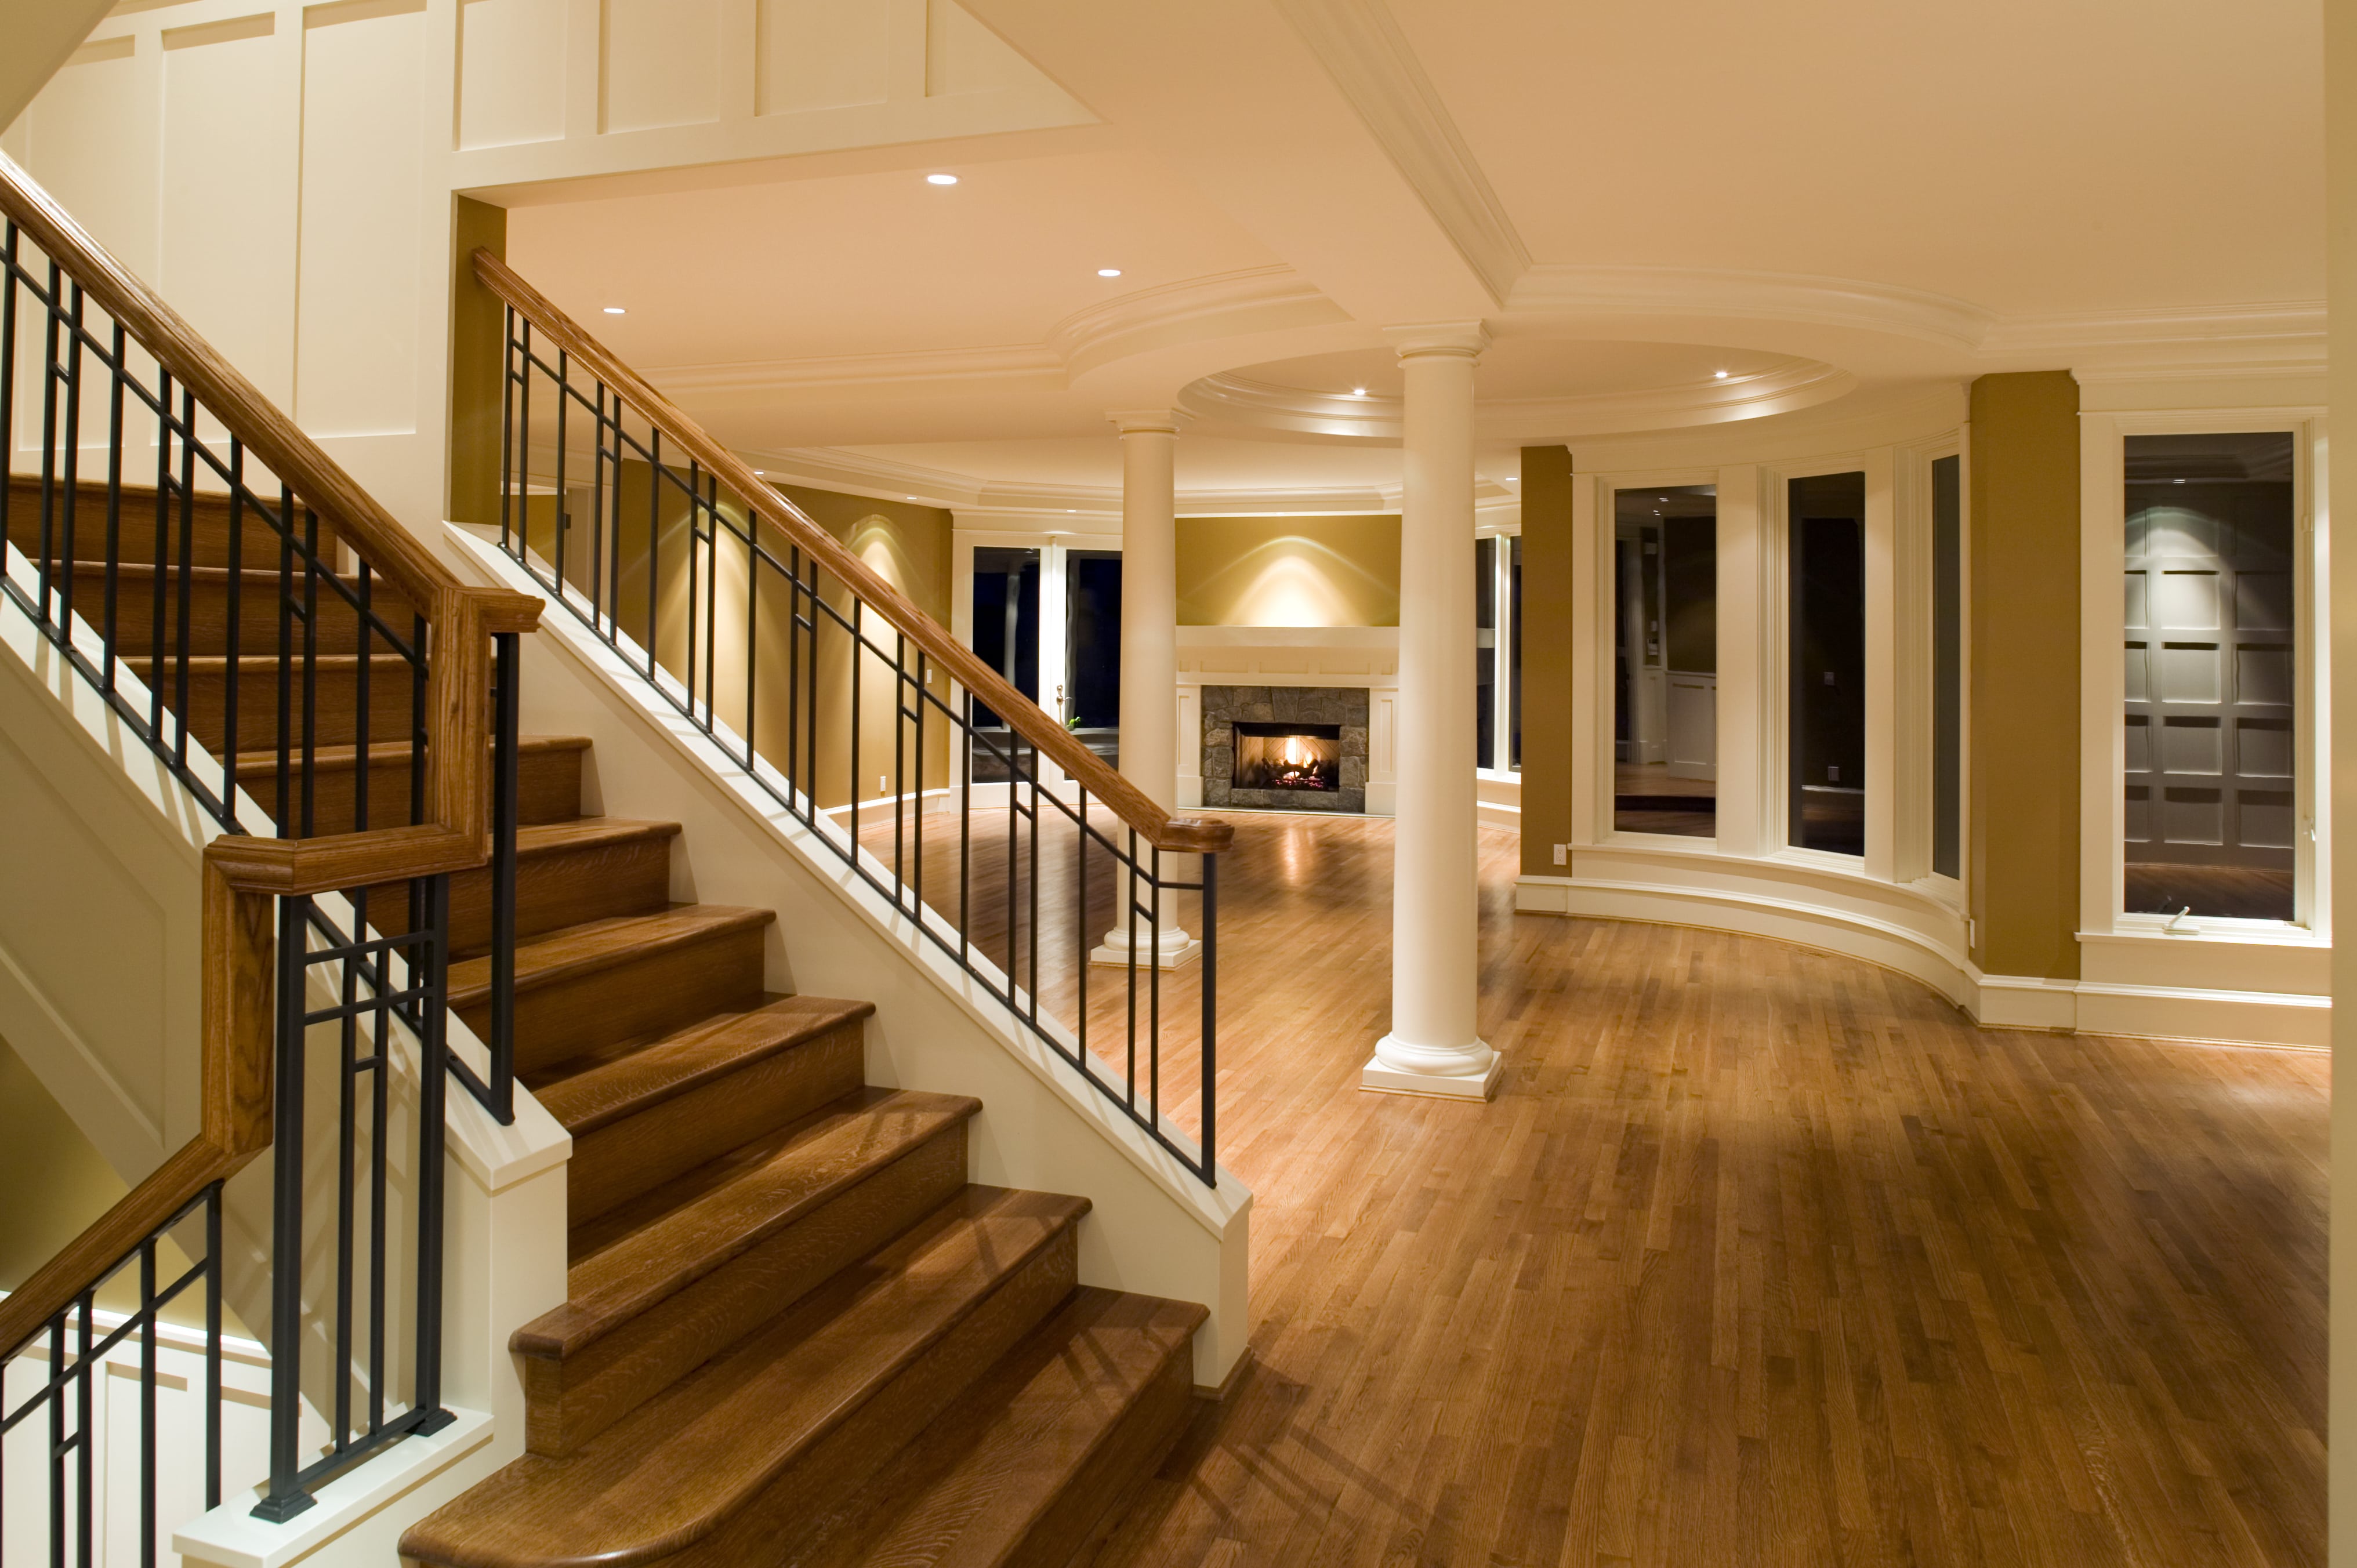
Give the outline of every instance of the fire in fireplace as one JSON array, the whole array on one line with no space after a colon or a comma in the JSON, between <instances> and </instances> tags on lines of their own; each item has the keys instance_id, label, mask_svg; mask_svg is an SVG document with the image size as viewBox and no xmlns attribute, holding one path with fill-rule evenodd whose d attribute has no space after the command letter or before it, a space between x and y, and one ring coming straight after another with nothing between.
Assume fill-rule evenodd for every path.
<instances>
[{"instance_id":1,"label":"fire in fireplace","mask_svg":"<svg viewBox=\"0 0 2357 1568\"><path fill-rule=\"evenodd\" d=\"M1233 785L1236 789L1332 791L1340 789L1340 725L1291 722L1268 723L1234 721Z\"/></svg>"}]
</instances>

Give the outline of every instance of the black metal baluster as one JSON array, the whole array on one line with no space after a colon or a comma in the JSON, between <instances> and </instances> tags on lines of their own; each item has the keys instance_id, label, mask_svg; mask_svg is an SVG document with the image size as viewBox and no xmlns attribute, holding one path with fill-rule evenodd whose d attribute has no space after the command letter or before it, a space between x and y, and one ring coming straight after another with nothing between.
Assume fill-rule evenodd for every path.
<instances>
[{"instance_id":1,"label":"black metal baluster","mask_svg":"<svg viewBox=\"0 0 2357 1568\"><path fill-rule=\"evenodd\" d=\"M295 542L294 505L291 489L282 484L277 528L279 532L279 628L274 666L276 704L275 755L275 819L281 837L295 837L292 768L294 742L293 671L295 600L293 584Z\"/></svg>"},{"instance_id":2,"label":"black metal baluster","mask_svg":"<svg viewBox=\"0 0 2357 1568\"><path fill-rule=\"evenodd\" d=\"M1161 965L1160 926L1162 885L1159 846L1148 845L1149 884L1149 936L1151 944L1146 972L1148 996L1147 1053L1149 1079L1149 1114L1147 1125L1158 1134L1160 1128L1159 1100L1159 997Z\"/></svg>"},{"instance_id":3,"label":"black metal baluster","mask_svg":"<svg viewBox=\"0 0 2357 1568\"><path fill-rule=\"evenodd\" d=\"M590 501L590 529L588 566L587 570L591 628L597 631L606 614L603 591L606 578L604 539L606 520L607 388L601 380L595 385L595 439ZM619 500L619 473L616 489Z\"/></svg>"},{"instance_id":4,"label":"black metal baluster","mask_svg":"<svg viewBox=\"0 0 2357 1568\"><path fill-rule=\"evenodd\" d=\"M852 596L848 655L851 661L850 686L848 763L850 779L849 805L849 852L851 865L856 870L859 864L860 741L861 737L863 645L864 641L863 616L864 603L855 593Z\"/></svg>"},{"instance_id":5,"label":"black metal baluster","mask_svg":"<svg viewBox=\"0 0 2357 1568\"><path fill-rule=\"evenodd\" d=\"M318 579L319 570L317 513L307 506L304 509L303 638L303 703L301 741L301 789L299 837L309 837L315 833L316 751L318 723Z\"/></svg>"},{"instance_id":6,"label":"black metal baluster","mask_svg":"<svg viewBox=\"0 0 2357 1568\"><path fill-rule=\"evenodd\" d=\"M490 1040L492 1112L503 1125L514 1121L513 1090L517 844L520 779L520 639L516 633L500 633L494 639L496 691L493 743L493 855L491 868Z\"/></svg>"},{"instance_id":7,"label":"black metal baluster","mask_svg":"<svg viewBox=\"0 0 2357 1568\"><path fill-rule=\"evenodd\" d=\"M60 523L60 550L56 567L59 587L58 626L70 639L76 571L76 526L79 510L79 494L84 298L83 289L78 281L71 285L66 335L68 349L63 372L66 403L59 501Z\"/></svg>"},{"instance_id":8,"label":"black metal baluster","mask_svg":"<svg viewBox=\"0 0 2357 1568\"><path fill-rule=\"evenodd\" d=\"M106 538L102 571L102 690L111 697L116 689L121 505L124 413L124 367L127 362L126 330L117 321L111 335L114 367L111 381L109 406L108 490L106 512ZM0 417L0 432L7 429L4 417Z\"/></svg>"},{"instance_id":9,"label":"black metal baluster","mask_svg":"<svg viewBox=\"0 0 2357 1568\"><path fill-rule=\"evenodd\" d=\"M16 353L19 275L19 231L11 220L0 231L0 427L13 452L16 436L17 357ZM12 468L0 478L0 540L15 541L13 510L15 476Z\"/></svg>"},{"instance_id":10,"label":"black metal baluster","mask_svg":"<svg viewBox=\"0 0 2357 1568\"><path fill-rule=\"evenodd\" d=\"M425 969L421 997L420 1143L415 1187L418 1216L417 1317L414 1405L423 1414L413 1430L425 1433L440 1429L455 1418L442 1405L441 1386L445 1116L447 1078L446 1021L448 912L448 876L427 878L423 900L427 916L420 954ZM413 961L412 982L420 984L417 960Z\"/></svg>"},{"instance_id":11,"label":"black metal baluster","mask_svg":"<svg viewBox=\"0 0 2357 1568\"><path fill-rule=\"evenodd\" d=\"M500 482L500 540L503 552L522 557L522 552L517 548L514 528L513 501L521 492L517 488L515 426L516 421L516 335L517 313L511 306L505 308L502 349Z\"/></svg>"},{"instance_id":12,"label":"black metal baluster","mask_svg":"<svg viewBox=\"0 0 2357 1568\"><path fill-rule=\"evenodd\" d=\"M174 737L174 763L178 775L187 778L188 747L194 726L190 697L191 627L193 606L193 558L195 466L197 447L197 408L193 392L184 388L181 396L180 473L178 487L179 542L178 578L174 598L177 618L173 639L175 708L178 718ZM233 682L237 671L229 670L225 678Z\"/></svg>"},{"instance_id":13,"label":"black metal baluster","mask_svg":"<svg viewBox=\"0 0 2357 1568\"><path fill-rule=\"evenodd\" d=\"M99 1371L92 1356L95 1304L93 1292L85 1291L78 1300L77 1409L77 1429L74 1453L77 1471L76 1528L77 1557L81 1568L91 1568L94 1561L94 1497L95 1486L94 1388Z\"/></svg>"},{"instance_id":14,"label":"black metal baluster","mask_svg":"<svg viewBox=\"0 0 2357 1568\"><path fill-rule=\"evenodd\" d=\"M140 1246L141 1345L139 1461L140 1473L139 1505L140 1534L139 1560L144 1568L154 1568L158 1521L156 1501L157 1457L156 1432L157 1315L160 1309L156 1297L155 1238L151 1235Z\"/></svg>"},{"instance_id":15,"label":"black metal baluster","mask_svg":"<svg viewBox=\"0 0 2357 1568\"><path fill-rule=\"evenodd\" d=\"M159 746L164 734L167 585L169 575L169 517L174 427L170 413L173 392L171 373L159 367L157 468L153 536L153 574L150 589L150 635L147 646L149 700L148 735L151 746Z\"/></svg>"},{"instance_id":16,"label":"black metal baluster","mask_svg":"<svg viewBox=\"0 0 2357 1568\"><path fill-rule=\"evenodd\" d=\"M370 1391L369 1431L376 1432L383 1426L388 1368L386 1343L387 1330L389 1111L391 1098L389 1063L393 1015L382 999L390 988L391 950L386 947L371 969L379 1002L370 1080L371 1089L370 1278L371 1282L368 1359ZM350 939L356 945L369 939L368 911L371 889L363 887L350 895L354 915ZM410 978L414 987L416 980L414 963ZM337 1434L340 1442L348 1426Z\"/></svg>"},{"instance_id":17,"label":"black metal baluster","mask_svg":"<svg viewBox=\"0 0 2357 1568\"><path fill-rule=\"evenodd\" d=\"M225 643L228 677L224 684L223 720L224 805L231 831L238 831L239 693L242 650L243 513L247 492L243 476L244 444L232 435L230 445L230 492L229 533L226 549L228 608Z\"/></svg>"},{"instance_id":18,"label":"black metal baluster","mask_svg":"<svg viewBox=\"0 0 2357 1568\"><path fill-rule=\"evenodd\" d=\"M660 553L662 486L667 473L661 457L662 433L659 427L651 430L649 455L647 584L646 635L642 651L645 661L644 672L651 682L656 682L657 652L659 642L658 613L661 596Z\"/></svg>"},{"instance_id":19,"label":"black metal baluster","mask_svg":"<svg viewBox=\"0 0 2357 1568\"><path fill-rule=\"evenodd\" d=\"M222 1372L221 1368L222 1277L221 1185L216 1181L205 1194L206 1214L206 1380L204 1455L204 1507L209 1511L221 1506Z\"/></svg>"},{"instance_id":20,"label":"black metal baluster","mask_svg":"<svg viewBox=\"0 0 2357 1568\"><path fill-rule=\"evenodd\" d=\"M565 559L567 526L567 491L565 484L569 394L569 359L566 351L560 347L554 378L556 410L556 435L554 489L555 532L554 563L556 591L561 598L566 594Z\"/></svg>"},{"instance_id":21,"label":"black metal baluster","mask_svg":"<svg viewBox=\"0 0 2357 1568\"><path fill-rule=\"evenodd\" d=\"M1206 853L1200 855L1202 947L1200 983L1200 1178L1208 1184L1216 1184L1215 1132L1216 1093L1217 854Z\"/></svg>"},{"instance_id":22,"label":"black metal baluster","mask_svg":"<svg viewBox=\"0 0 2357 1568\"><path fill-rule=\"evenodd\" d=\"M905 750L900 718L908 679L906 665L907 639L904 632L896 637L895 670L891 693L894 722L892 728L894 747L892 781L894 840L893 868L894 877L893 902L899 908L904 896L905 875L902 847L906 835L904 802L908 795Z\"/></svg>"},{"instance_id":23,"label":"black metal baluster","mask_svg":"<svg viewBox=\"0 0 2357 1568\"><path fill-rule=\"evenodd\" d=\"M52 596L54 585L57 468L59 433L59 342L60 328L58 303L61 291L61 269L53 259L48 265L48 286L45 302L45 348L42 375L43 402L39 518L38 597L40 619L53 627ZM13 444L14 431L7 435Z\"/></svg>"},{"instance_id":24,"label":"black metal baluster","mask_svg":"<svg viewBox=\"0 0 2357 1568\"><path fill-rule=\"evenodd\" d=\"M341 1444L350 1431L351 1337L356 1165L358 1155L357 1079L361 1069L359 1049L359 984L363 961L361 953L351 952L339 964L340 1008L337 1022L339 1036L337 1214L331 1440ZM355 900L350 941L356 945L363 940L367 931L362 906ZM371 1164L381 1168L382 1144L371 1144ZM382 1050L383 1019L380 1015L378 1049Z\"/></svg>"},{"instance_id":25,"label":"black metal baluster","mask_svg":"<svg viewBox=\"0 0 2357 1568\"><path fill-rule=\"evenodd\" d=\"M254 1517L282 1523L309 1508L313 1500L298 1481L300 1394L305 1026L310 898L297 896L282 899L279 906L277 1024L273 1145L274 1190L272 1270L270 1470L266 1495L253 1509Z\"/></svg>"},{"instance_id":26,"label":"black metal baluster","mask_svg":"<svg viewBox=\"0 0 2357 1568\"><path fill-rule=\"evenodd\" d=\"M960 828L958 875L958 956L961 966L970 969L971 937L970 898L972 863L973 774L974 736L973 721L974 697L970 688L963 688L960 693L961 710L959 749L961 753Z\"/></svg>"},{"instance_id":27,"label":"black metal baluster","mask_svg":"<svg viewBox=\"0 0 2357 1568\"><path fill-rule=\"evenodd\" d=\"M1125 1069L1125 1105L1135 1116L1136 1101L1137 1004L1138 837L1134 828L1126 834L1128 875L1125 879L1127 948L1125 956L1127 1023Z\"/></svg>"}]
</instances>

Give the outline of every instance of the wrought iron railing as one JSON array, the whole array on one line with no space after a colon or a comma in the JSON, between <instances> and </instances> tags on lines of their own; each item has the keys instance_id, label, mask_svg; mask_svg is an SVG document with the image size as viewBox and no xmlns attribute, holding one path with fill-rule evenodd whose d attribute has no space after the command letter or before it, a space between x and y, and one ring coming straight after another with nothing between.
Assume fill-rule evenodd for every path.
<instances>
[{"instance_id":1,"label":"wrought iron railing","mask_svg":"<svg viewBox=\"0 0 2357 1568\"><path fill-rule=\"evenodd\" d=\"M516 637L536 622L536 600L463 586L287 419L14 166L0 157L0 427L8 446L0 521L7 557L0 591L222 830L205 851L201 1133L0 1305L0 1365L33 1354L39 1335L90 1337L92 1292L134 1256L151 1273L156 1245L201 1201L209 1217L209 1355L219 1358L221 1184L264 1147L275 1151L266 1290L234 1305L269 1322L271 1425L267 1456L208 1452L209 1498L217 1501L223 1467L264 1488L256 1514L282 1520L307 1508L317 1482L403 1435L439 1424L445 1072L505 1121L512 1115L512 1045L496 1027L480 1067L458 1059L445 1036L450 876L490 865L494 941L512 945ZM333 1222L307 1219L325 1135L333 1141ZM91 1541L51 1487L51 1540ZM307 1396L326 1437L298 1436ZM141 1481L141 1508L155 1509L152 1474ZM157 1441L150 1411L139 1441Z\"/></svg>"},{"instance_id":2,"label":"wrought iron railing","mask_svg":"<svg viewBox=\"0 0 2357 1568\"><path fill-rule=\"evenodd\" d=\"M945 628L731 453L500 260L478 251L476 276L506 305L500 532L502 548L669 705L902 918L916 940L953 961L981 989L1205 1183L1215 1184L1218 855L1232 836L1226 823L1173 818L952 637Z\"/></svg>"}]
</instances>

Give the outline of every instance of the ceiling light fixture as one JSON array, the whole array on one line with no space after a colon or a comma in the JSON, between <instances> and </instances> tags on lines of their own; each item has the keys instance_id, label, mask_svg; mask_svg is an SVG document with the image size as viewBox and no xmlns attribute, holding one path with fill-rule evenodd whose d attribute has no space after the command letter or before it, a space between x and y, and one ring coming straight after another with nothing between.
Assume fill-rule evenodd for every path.
<instances>
[{"instance_id":1,"label":"ceiling light fixture","mask_svg":"<svg viewBox=\"0 0 2357 1568\"><path fill-rule=\"evenodd\" d=\"M1715 372L1715 379L1723 380L1727 379L1729 375L1728 371L1725 370L1719 370Z\"/></svg>"},{"instance_id":2,"label":"ceiling light fixture","mask_svg":"<svg viewBox=\"0 0 2357 1568\"><path fill-rule=\"evenodd\" d=\"M1367 389L1363 386L1354 386L1351 394L1354 398L1364 398L1367 394Z\"/></svg>"},{"instance_id":3,"label":"ceiling light fixture","mask_svg":"<svg viewBox=\"0 0 2357 1568\"><path fill-rule=\"evenodd\" d=\"M1110 267L1102 267L1097 270L1097 275L1103 278L1113 278L1122 275L1122 269Z\"/></svg>"},{"instance_id":4,"label":"ceiling light fixture","mask_svg":"<svg viewBox=\"0 0 2357 1568\"><path fill-rule=\"evenodd\" d=\"M609 315L619 316L626 314L626 308L619 306L609 306L603 307L603 312Z\"/></svg>"},{"instance_id":5,"label":"ceiling light fixture","mask_svg":"<svg viewBox=\"0 0 2357 1568\"><path fill-rule=\"evenodd\" d=\"M927 183L939 187L953 186L959 183L959 177L953 174L944 173L932 173L926 177Z\"/></svg>"},{"instance_id":6,"label":"ceiling light fixture","mask_svg":"<svg viewBox=\"0 0 2357 1568\"><path fill-rule=\"evenodd\" d=\"M752 470L757 477L765 477L765 471L763 470Z\"/></svg>"}]
</instances>

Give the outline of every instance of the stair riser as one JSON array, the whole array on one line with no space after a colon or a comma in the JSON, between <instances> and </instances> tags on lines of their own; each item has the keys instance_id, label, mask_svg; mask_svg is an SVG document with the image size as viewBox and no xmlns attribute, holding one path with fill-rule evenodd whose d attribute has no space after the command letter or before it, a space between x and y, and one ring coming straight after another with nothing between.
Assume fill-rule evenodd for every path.
<instances>
[{"instance_id":1,"label":"stair riser","mask_svg":"<svg viewBox=\"0 0 2357 1568\"><path fill-rule=\"evenodd\" d=\"M140 657L158 648L178 651L180 618L177 577L166 579L163 628L159 640L155 618L153 574L124 572L115 584L114 647L121 657ZM300 650L309 645L300 615L282 627L278 575L248 575L242 587L237 617L241 654L274 653L284 645ZM188 653L228 653L229 584L221 578L197 577L188 587ZM322 583L317 589L317 652L350 653L358 651L361 615L329 585ZM371 595L371 652L387 651L387 628L406 643L414 635L414 611L381 587ZM72 610L96 630L105 631L105 575L98 565L83 565L72 573ZM292 585L299 607L304 587L298 575Z\"/></svg>"},{"instance_id":2,"label":"stair riser","mask_svg":"<svg viewBox=\"0 0 2357 1568\"><path fill-rule=\"evenodd\" d=\"M554 850L518 859L516 934L527 938L571 925L608 918L660 912L669 902L671 849L676 835L633 839L623 843ZM451 944L461 954L487 948L490 942L490 875L489 868L452 877L450 897Z\"/></svg>"},{"instance_id":3,"label":"stair riser","mask_svg":"<svg viewBox=\"0 0 2357 1568\"><path fill-rule=\"evenodd\" d=\"M578 815L582 752L570 747L527 750L519 758L519 821L525 825L568 821ZM369 770L369 822L359 825L372 829L410 825L411 780L408 751L405 747L386 760L372 757ZM313 834L330 834L355 831L356 768L346 767L321 767L314 785ZM242 786L268 811L274 811L277 787L275 770L242 775ZM302 775L298 765L292 770L291 788L299 791Z\"/></svg>"},{"instance_id":4,"label":"stair riser","mask_svg":"<svg viewBox=\"0 0 2357 1568\"><path fill-rule=\"evenodd\" d=\"M568 1170L568 1219L577 1226L678 1175L789 1123L861 1087L864 1078L864 1021L855 1020L610 1125L576 1136Z\"/></svg>"},{"instance_id":5,"label":"stair riser","mask_svg":"<svg viewBox=\"0 0 2357 1568\"><path fill-rule=\"evenodd\" d=\"M1139 1487L1173 1449L1199 1407L1193 1393L1191 1344L1183 1341L1123 1417L1010 1550L988 1560L958 1558L946 1561L938 1568L1062 1568L1083 1560L1117 1527Z\"/></svg>"},{"instance_id":6,"label":"stair riser","mask_svg":"<svg viewBox=\"0 0 2357 1568\"><path fill-rule=\"evenodd\" d=\"M242 671L237 681L239 752L268 751L278 746L279 675L274 667ZM413 726L411 670L405 661L389 659L375 660L370 684L370 730L371 742L407 741ZM352 745L358 734L357 705L361 684L358 670L328 668L316 671L314 743L322 746ZM225 695L230 682L221 671L189 672L187 719L196 739L218 756L226 743ZM303 736L304 684L300 663L293 666L289 682L290 730L297 744ZM177 708L177 675L168 661L154 679L161 682L167 708Z\"/></svg>"},{"instance_id":7,"label":"stair riser","mask_svg":"<svg viewBox=\"0 0 2357 1568\"><path fill-rule=\"evenodd\" d=\"M519 991L516 1004L516 1068L526 1073L624 1039L672 1032L717 1012L757 1005L763 993L765 927L728 930L599 970ZM489 999L462 1004L459 1015L479 1036L489 1028Z\"/></svg>"},{"instance_id":8,"label":"stair riser","mask_svg":"<svg viewBox=\"0 0 2357 1568\"><path fill-rule=\"evenodd\" d=\"M1077 1230L1069 1225L1002 1281L990 1296L892 1378L722 1528L681 1552L651 1560L683 1568L737 1568L745 1563L769 1561L777 1538L837 1497L865 1482L920 1429L1062 1302L1077 1281Z\"/></svg>"},{"instance_id":9,"label":"stair riser","mask_svg":"<svg viewBox=\"0 0 2357 1568\"><path fill-rule=\"evenodd\" d=\"M115 552L118 561L153 563L156 546L156 499L152 488L125 487L117 514ZM191 501L190 564L224 567L229 564L230 507L226 497L199 493ZM107 553L107 491L102 482L78 486L73 528L72 556L84 560L102 560ZM13 477L8 486L7 538L29 557L41 555L40 488L37 478ZM241 562L243 566L274 565L281 553L281 535L250 508L243 512ZM50 553L54 558L64 555L64 490L52 489ZM318 552L324 560L339 558L336 532L322 519L318 524ZM167 531L167 542L177 561L183 532L176 508ZM274 485L267 492L275 500Z\"/></svg>"},{"instance_id":10,"label":"stair riser","mask_svg":"<svg viewBox=\"0 0 2357 1568\"><path fill-rule=\"evenodd\" d=\"M846 1268L882 1247L954 1197L965 1182L969 1150L962 1121L853 1187L786 1230L568 1359L522 1356L527 1396L527 1446L534 1453L556 1457L567 1454Z\"/></svg>"}]
</instances>

